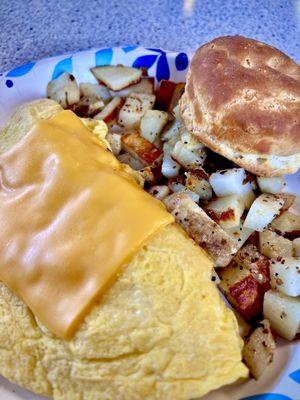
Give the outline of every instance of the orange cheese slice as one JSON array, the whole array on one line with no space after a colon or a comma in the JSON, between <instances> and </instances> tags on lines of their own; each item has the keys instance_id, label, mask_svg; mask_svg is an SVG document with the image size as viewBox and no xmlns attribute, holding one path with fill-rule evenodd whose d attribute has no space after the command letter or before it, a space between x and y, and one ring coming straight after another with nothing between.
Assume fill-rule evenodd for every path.
<instances>
[{"instance_id":1,"label":"orange cheese slice","mask_svg":"<svg viewBox=\"0 0 300 400\"><path fill-rule=\"evenodd\" d=\"M173 218L160 203L139 187L132 177L123 170L122 166L109 150L104 148L72 111L63 111L50 120L38 122L23 139L0 157L0 218L1 222L0 237L0 279L28 305L36 317L51 331L58 336L65 338L70 336L93 303L116 277L121 268L148 238L160 228L172 222Z\"/></svg>"}]
</instances>

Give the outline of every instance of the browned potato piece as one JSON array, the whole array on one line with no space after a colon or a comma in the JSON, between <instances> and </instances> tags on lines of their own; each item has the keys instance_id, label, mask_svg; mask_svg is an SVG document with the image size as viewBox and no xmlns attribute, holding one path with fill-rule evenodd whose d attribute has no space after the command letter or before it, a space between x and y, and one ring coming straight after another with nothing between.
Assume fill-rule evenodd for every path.
<instances>
[{"instance_id":1,"label":"browned potato piece","mask_svg":"<svg viewBox=\"0 0 300 400\"><path fill-rule=\"evenodd\" d=\"M138 159L144 166L151 165L161 159L162 151L153 144L148 141L142 137L137 133L128 133L130 134L123 135L121 141L122 139L122 146L125 151L129 153L134 157Z\"/></svg>"},{"instance_id":2,"label":"browned potato piece","mask_svg":"<svg viewBox=\"0 0 300 400\"><path fill-rule=\"evenodd\" d=\"M171 112L178 102L180 98L184 91L185 83L176 83L171 81L165 80L161 80L158 86L156 93L156 99L155 108L157 109Z\"/></svg>"},{"instance_id":3,"label":"browned potato piece","mask_svg":"<svg viewBox=\"0 0 300 400\"><path fill-rule=\"evenodd\" d=\"M105 66L100 66L92 68L91 71L97 80L101 83L103 82L108 88L114 91L122 90L127 87L140 81L141 80L142 72L140 69L131 67L118 66L110 65Z\"/></svg>"},{"instance_id":4,"label":"browned potato piece","mask_svg":"<svg viewBox=\"0 0 300 400\"><path fill-rule=\"evenodd\" d=\"M225 268L219 270L219 275L221 279L220 288L223 292L228 300L232 305L246 320L250 320L263 312L263 301L264 293L270 289L269 276L269 261L264 255L260 254L255 246L251 245L247 245L238 251L231 263Z\"/></svg>"},{"instance_id":5,"label":"browned potato piece","mask_svg":"<svg viewBox=\"0 0 300 400\"><path fill-rule=\"evenodd\" d=\"M142 176L146 182L151 183L149 184L153 185L157 183L157 177L155 173L155 169L151 168L150 166L146 166L139 171Z\"/></svg>"},{"instance_id":6,"label":"browned potato piece","mask_svg":"<svg viewBox=\"0 0 300 400\"><path fill-rule=\"evenodd\" d=\"M271 224L271 228L275 231L279 232L279 233L289 237L292 239L298 236L300 236L300 216L292 213L288 211L284 211L280 216L273 220Z\"/></svg>"},{"instance_id":7,"label":"browned potato piece","mask_svg":"<svg viewBox=\"0 0 300 400\"><path fill-rule=\"evenodd\" d=\"M275 258L280 256L283 257L293 257L293 245L291 241L279 235L275 232L269 231L271 230L267 230L259 233L259 248L261 253L270 258Z\"/></svg>"},{"instance_id":8,"label":"browned potato piece","mask_svg":"<svg viewBox=\"0 0 300 400\"><path fill-rule=\"evenodd\" d=\"M170 191L167 185L153 185L148 191L150 194L159 200L162 200L169 195Z\"/></svg>"},{"instance_id":9,"label":"browned potato piece","mask_svg":"<svg viewBox=\"0 0 300 400\"><path fill-rule=\"evenodd\" d=\"M94 119L98 120L102 120L106 122L107 123L113 121L115 121L118 115L118 113L123 103L123 100L119 97L114 97L99 113L94 116Z\"/></svg>"},{"instance_id":10,"label":"browned potato piece","mask_svg":"<svg viewBox=\"0 0 300 400\"><path fill-rule=\"evenodd\" d=\"M152 109L155 101L155 96L151 94L141 93L131 93L125 100L125 102L119 113L118 119L118 123L122 126L128 131L136 130L139 128L141 120L146 111Z\"/></svg>"},{"instance_id":11,"label":"browned potato piece","mask_svg":"<svg viewBox=\"0 0 300 400\"><path fill-rule=\"evenodd\" d=\"M294 297L288 296L278 291L274 290L270 290L266 292L264 297L263 312L264 317L270 321L271 326L274 331L282 337L288 340L293 340L300 331L300 297Z\"/></svg>"},{"instance_id":12,"label":"browned potato piece","mask_svg":"<svg viewBox=\"0 0 300 400\"><path fill-rule=\"evenodd\" d=\"M111 96L115 97L116 96L122 97L126 97L133 93L139 93L154 94L154 87L155 81L153 77L142 77L140 82L137 83L129 86L126 88L119 91L110 91Z\"/></svg>"},{"instance_id":13,"label":"browned potato piece","mask_svg":"<svg viewBox=\"0 0 300 400\"><path fill-rule=\"evenodd\" d=\"M121 135L116 133L112 133L110 132L106 135L106 139L109 143L111 147L113 153L116 157L121 151L121 146L122 148L121 141Z\"/></svg>"},{"instance_id":14,"label":"browned potato piece","mask_svg":"<svg viewBox=\"0 0 300 400\"><path fill-rule=\"evenodd\" d=\"M236 241L232 238L216 223L185 193L175 193L164 199L165 205L175 218L176 220L196 242L207 251L214 260L217 266L222 267L226 266L230 261L237 250Z\"/></svg>"},{"instance_id":15,"label":"browned potato piece","mask_svg":"<svg viewBox=\"0 0 300 400\"><path fill-rule=\"evenodd\" d=\"M47 97L59 103L63 108L67 108L79 102L80 96L79 88L75 79L74 76L66 72L63 73L63 74L49 82L47 86Z\"/></svg>"},{"instance_id":16,"label":"browned potato piece","mask_svg":"<svg viewBox=\"0 0 300 400\"><path fill-rule=\"evenodd\" d=\"M274 338L270 328L270 324L268 320L264 320L259 324L262 325L255 329L245 342L245 345L243 349L243 357L245 362L254 378L258 379L261 377L268 366L273 360L274 352L276 346Z\"/></svg>"},{"instance_id":17,"label":"browned potato piece","mask_svg":"<svg viewBox=\"0 0 300 400\"><path fill-rule=\"evenodd\" d=\"M126 153L122 153L124 154L121 154L117 157L120 162L129 165L133 170L137 171L143 168L144 165L136 158L131 155L132 154Z\"/></svg>"}]
</instances>

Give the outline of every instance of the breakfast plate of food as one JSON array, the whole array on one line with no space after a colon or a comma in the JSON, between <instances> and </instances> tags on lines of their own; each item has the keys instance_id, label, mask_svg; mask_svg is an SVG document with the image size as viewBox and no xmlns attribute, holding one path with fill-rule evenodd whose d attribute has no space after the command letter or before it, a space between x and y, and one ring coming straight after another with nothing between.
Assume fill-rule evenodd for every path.
<instances>
[{"instance_id":1,"label":"breakfast plate of food","mask_svg":"<svg viewBox=\"0 0 300 400\"><path fill-rule=\"evenodd\" d=\"M300 400L300 141L300 66L282 52L264 43L239 36L218 37L203 45L193 54L132 46L89 50L29 63L0 75L0 197L1 201L0 304L0 399L12 400L52 398L56 400L191 400Z\"/></svg>"}]
</instances>

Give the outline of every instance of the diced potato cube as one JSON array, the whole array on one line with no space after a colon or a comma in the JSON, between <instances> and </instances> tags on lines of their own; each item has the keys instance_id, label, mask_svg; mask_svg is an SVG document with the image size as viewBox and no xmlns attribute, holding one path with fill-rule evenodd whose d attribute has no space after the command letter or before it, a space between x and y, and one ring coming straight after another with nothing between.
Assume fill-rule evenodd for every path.
<instances>
[{"instance_id":1,"label":"diced potato cube","mask_svg":"<svg viewBox=\"0 0 300 400\"><path fill-rule=\"evenodd\" d=\"M166 185L154 185L156 186L152 186L149 190L149 193L153 196L159 200L162 200L169 195L170 191L169 187Z\"/></svg>"},{"instance_id":2,"label":"diced potato cube","mask_svg":"<svg viewBox=\"0 0 300 400\"><path fill-rule=\"evenodd\" d=\"M249 182L244 183L246 179L246 171L242 168L233 168L231 169L227 169L218 171L211 174L209 180L212 187L216 195L219 197L242 194L252 189Z\"/></svg>"},{"instance_id":3,"label":"diced potato cube","mask_svg":"<svg viewBox=\"0 0 300 400\"><path fill-rule=\"evenodd\" d=\"M80 87L80 95L84 97L95 98L99 100L101 99L105 101L111 100L111 96L110 92L106 86L97 84L89 83L81 83L79 87Z\"/></svg>"},{"instance_id":4,"label":"diced potato cube","mask_svg":"<svg viewBox=\"0 0 300 400\"><path fill-rule=\"evenodd\" d=\"M235 256L234 261L241 267L250 271L252 275L258 283L262 285L264 292L270 288L269 279L269 269L270 263L269 259L259 252L256 246L248 244L240 249L238 253Z\"/></svg>"},{"instance_id":5,"label":"diced potato cube","mask_svg":"<svg viewBox=\"0 0 300 400\"><path fill-rule=\"evenodd\" d=\"M286 183L283 177L257 177L257 181L260 189L263 193L277 194L281 193L284 188L286 185Z\"/></svg>"},{"instance_id":6,"label":"diced potato cube","mask_svg":"<svg viewBox=\"0 0 300 400\"><path fill-rule=\"evenodd\" d=\"M290 209L290 208L292 209L296 199L296 196L292 194L286 193L282 193L278 195L276 195L284 200L284 204L281 211L284 212ZM297 206L296 207L297 209Z\"/></svg>"},{"instance_id":7,"label":"diced potato cube","mask_svg":"<svg viewBox=\"0 0 300 400\"><path fill-rule=\"evenodd\" d=\"M203 248L211 255L215 262L216 266L223 267L229 263L236 251L235 242L228 234L205 213L203 209L198 206L187 194L182 192L180 193L175 193L165 198L164 203L175 218L177 222L181 224L188 234L191 237Z\"/></svg>"},{"instance_id":8,"label":"diced potato cube","mask_svg":"<svg viewBox=\"0 0 300 400\"><path fill-rule=\"evenodd\" d=\"M78 102L79 102L80 96L79 88L75 79L74 76L66 72L55 79L49 82L47 86L47 97L59 103L63 108L67 108L73 105Z\"/></svg>"},{"instance_id":9,"label":"diced potato cube","mask_svg":"<svg viewBox=\"0 0 300 400\"><path fill-rule=\"evenodd\" d=\"M112 133L116 133L120 135L122 135L126 133L123 127L122 127L116 123L111 123L113 124L110 124L109 128L109 132Z\"/></svg>"},{"instance_id":10,"label":"diced potato cube","mask_svg":"<svg viewBox=\"0 0 300 400\"><path fill-rule=\"evenodd\" d=\"M251 318L255 317L260 314L262 308L262 304L263 294L260 287L259 283L253 277L250 272L247 272L247 276L240 280L236 282L233 286L229 287L228 292L224 292L228 300L246 320L250 320ZM220 285L223 290L224 286Z\"/></svg>"},{"instance_id":11,"label":"diced potato cube","mask_svg":"<svg viewBox=\"0 0 300 400\"><path fill-rule=\"evenodd\" d=\"M178 141L175 145L171 153L172 158L173 158L181 165L188 170L196 169L202 166L206 158L206 152L204 148L197 150L189 150L185 144L180 141Z\"/></svg>"},{"instance_id":12,"label":"diced potato cube","mask_svg":"<svg viewBox=\"0 0 300 400\"><path fill-rule=\"evenodd\" d=\"M87 118L91 118L96 114L98 113L103 109L105 105L102 99L98 99L95 97L81 97L78 103L74 104L72 108L73 112L74 112L80 117Z\"/></svg>"},{"instance_id":13,"label":"diced potato cube","mask_svg":"<svg viewBox=\"0 0 300 400\"><path fill-rule=\"evenodd\" d=\"M233 195L223 197L210 201L206 208L208 215L214 220L219 223L221 227L229 229L234 227L239 226L245 207L243 202L240 197Z\"/></svg>"},{"instance_id":14,"label":"diced potato cube","mask_svg":"<svg viewBox=\"0 0 300 400\"><path fill-rule=\"evenodd\" d=\"M294 239L292 243L293 245L294 256L296 257L300 257L300 237L295 239Z\"/></svg>"},{"instance_id":15,"label":"diced potato cube","mask_svg":"<svg viewBox=\"0 0 300 400\"><path fill-rule=\"evenodd\" d=\"M279 235L274 232L269 230L264 231L259 233L259 248L261 253L270 258L275 258L279 256L286 257L293 257L293 246L291 241Z\"/></svg>"},{"instance_id":16,"label":"diced potato cube","mask_svg":"<svg viewBox=\"0 0 300 400\"><path fill-rule=\"evenodd\" d=\"M183 146L187 149L192 151L195 150L195 151L204 149L205 146L194 136L192 134L185 130L183 126L182 125L181 134L181 139L180 137L181 142L186 146Z\"/></svg>"},{"instance_id":17,"label":"diced potato cube","mask_svg":"<svg viewBox=\"0 0 300 400\"><path fill-rule=\"evenodd\" d=\"M121 106L123 102L121 98L119 97L115 97L97 114L93 118L97 120L102 120L106 122L112 121L116 119Z\"/></svg>"},{"instance_id":18,"label":"diced potato cube","mask_svg":"<svg viewBox=\"0 0 300 400\"><path fill-rule=\"evenodd\" d=\"M269 261L265 256L261 255L253 245L248 245L238 251L231 263L225 268L219 271L219 275L221 279L220 288L224 293L227 299L238 312L247 320L248 320L258 315L262 312L263 304L263 295L270 288L269 279Z\"/></svg>"},{"instance_id":19,"label":"diced potato cube","mask_svg":"<svg viewBox=\"0 0 300 400\"><path fill-rule=\"evenodd\" d=\"M244 223L245 227L251 228L257 231L263 231L273 220L279 214L282 207L283 207L284 201L282 198L272 195L268 194L262 194L254 201L248 213Z\"/></svg>"},{"instance_id":20,"label":"diced potato cube","mask_svg":"<svg viewBox=\"0 0 300 400\"><path fill-rule=\"evenodd\" d=\"M181 82L177 83L172 97L168 108L168 112L170 112L177 106L180 99L184 92L185 88L185 84L184 82Z\"/></svg>"},{"instance_id":21,"label":"diced potato cube","mask_svg":"<svg viewBox=\"0 0 300 400\"><path fill-rule=\"evenodd\" d=\"M240 196L243 201L245 205L245 209L248 210L249 210L253 202L255 201L256 197L256 196L252 189L250 187L250 189L241 194Z\"/></svg>"},{"instance_id":22,"label":"diced potato cube","mask_svg":"<svg viewBox=\"0 0 300 400\"><path fill-rule=\"evenodd\" d=\"M161 80L157 88L156 93L156 101L155 108L160 109L158 110L168 111L176 88L176 83L168 80Z\"/></svg>"},{"instance_id":23,"label":"diced potato cube","mask_svg":"<svg viewBox=\"0 0 300 400\"><path fill-rule=\"evenodd\" d=\"M271 259L271 263L270 268L271 287L287 295L295 297L296 296L300 296L300 258L288 257L279 257L277 258Z\"/></svg>"},{"instance_id":24,"label":"diced potato cube","mask_svg":"<svg viewBox=\"0 0 300 400\"><path fill-rule=\"evenodd\" d=\"M140 160L136 158L131 155L132 154L126 153L122 153L124 154L121 154L117 157L118 159L121 163L129 165L133 170L138 171L142 169L144 165Z\"/></svg>"},{"instance_id":25,"label":"diced potato cube","mask_svg":"<svg viewBox=\"0 0 300 400\"><path fill-rule=\"evenodd\" d=\"M268 320L265 320L260 323L260 326L256 328L246 340L245 345L242 352L244 360L250 371L252 375L255 379L259 379L267 368L269 364L273 361L274 353L276 346L274 338L270 328L270 324Z\"/></svg>"},{"instance_id":26,"label":"diced potato cube","mask_svg":"<svg viewBox=\"0 0 300 400\"><path fill-rule=\"evenodd\" d=\"M168 115L165 111L151 110L147 110L143 116L141 120L140 129L141 136L147 140L152 143L157 140L164 127L168 121Z\"/></svg>"},{"instance_id":27,"label":"diced potato cube","mask_svg":"<svg viewBox=\"0 0 300 400\"><path fill-rule=\"evenodd\" d=\"M116 157L120 153L122 148L121 139L121 135L116 133L108 133L106 136L106 138L110 145L113 153Z\"/></svg>"},{"instance_id":28,"label":"diced potato cube","mask_svg":"<svg viewBox=\"0 0 300 400\"><path fill-rule=\"evenodd\" d=\"M168 111L172 111L177 104L180 98L184 91L185 83L176 83L171 81L165 80L161 80L159 83L156 94L157 96L155 107L160 110Z\"/></svg>"},{"instance_id":29,"label":"diced potato cube","mask_svg":"<svg viewBox=\"0 0 300 400\"><path fill-rule=\"evenodd\" d=\"M248 228L243 225L243 221L241 221L240 224L232 228L228 229L226 229L224 228L228 234L229 234L236 240L237 244L237 248L240 249L248 239L254 231L253 229Z\"/></svg>"},{"instance_id":30,"label":"diced potato cube","mask_svg":"<svg viewBox=\"0 0 300 400\"><path fill-rule=\"evenodd\" d=\"M172 149L172 147L166 142L163 147L163 158L162 165L161 169L162 175L168 178L173 178L177 176L178 176L181 166L174 160L172 158L170 154Z\"/></svg>"},{"instance_id":31,"label":"diced potato cube","mask_svg":"<svg viewBox=\"0 0 300 400\"><path fill-rule=\"evenodd\" d=\"M129 134L121 136L122 147L125 151L129 153L133 156L137 158L144 166L151 165L155 162L158 163L162 155L162 151L142 137L137 133L133 133Z\"/></svg>"},{"instance_id":32,"label":"diced potato cube","mask_svg":"<svg viewBox=\"0 0 300 400\"><path fill-rule=\"evenodd\" d=\"M146 166L139 171L142 176L144 180L152 185L156 184L157 182L157 177L155 173L155 170L150 166Z\"/></svg>"},{"instance_id":33,"label":"diced potato cube","mask_svg":"<svg viewBox=\"0 0 300 400\"><path fill-rule=\"evenodd\" d=\"M282 337L288 340L293 340L299 331L300 327L300 297L297 298L284 295L284 294L274 290L270 290L264 294L264 302L263 309L264 317L270 321L271 327L273 329Z\"/></svg>"},{"instance_id":34,"label":"diced potato cube","mask_svg":"<svg viewBox=\"0 0 300 400\"><path fill-rule=\"evenodd\" d=\"M199 200L199 195L196 193L188 189L186 186L179 182L173 181L169 181L168 186L172 192L176 193L178 192L187 194L194 202L198 202Z\"/></svg>"},{"instance_id":35,"label":"diced potato cube","mask_svg":"<svg viewBox=\"0 0 300 400\"><path fill-rule=\"evenodd\" d=\"M181 137L182 127L181 123L177 120L175 120L166 126L161 136L161 139L166 142L170 145L173 146L175 145L177 141L179 141Z\"/></svg>"},{"instance_id":36,"label":"diced potato cube","mask_svg":"<svg viewBox=\"0 0 300 400\"><path fill-rule=\"evenodd\" d=\"M185 186L190 190L198 194L200 199L205 200L210 200L212 197L212 189L210 184L208 180L207 181L208 176L204 170L202 169L196 169L198 170L193 170L189 172L185 173L186 177L186 181Z\"/></svg>"},{"instance_id":37,"label":"diced potato cube","mask_svg":"<svg viewBox=\"0 0 300 400\"><path fill-rule=\"evenodd\" d=\"M128 130L134 129L138 129L140 125L141 120L146 111L152 109L155 101L155 96L150 94L134 93L127 97L124 104L119 113L118 122L121 126L123 126Z\"/></svg>"},{"instance_id":38,"label":"diced potato cube","mask_svg":"<svg viewBox=\"0 0 300 400\"><path fill-rule=\"evenodd\" d=\"M131 85L140 81L142 75L142 71L137 68L121 66L116 66L112 65L110 66L101 66L93 68L91 70L93 74L100 83L102 82L110 89L115 91L123 89Z\"/></svg>"},{"instance_id":39,"label":"diced potato cube","mask_svg":"<svg viewBox=\"0 0 300 400\"><path fill-rule=\"evenodd\" d=\"M122 97L126 97L133 93L139 93L154 94L154 78L152 77L142 77L140 81L138 83L131 85L126 88L119 91L111 91L109 92L111 96L115 97L116 96Z\"/></svg>"},{"instance_id":40,"label":"diced potato cube","mask_svg":"<svg viewBox=\"0 0 300 400\"><path fill-rule=\"evenodd\" d=\"M172 112L172 114L175 118L176 119L181 122L182 122L182 118L179 105L178 103L173 109Z\"/></svg>"},{"instance_id":41,"label":"diced potato cube","mask_svg":"<svg viewBox=\"0 0 300 400\"><path fill-rule=\"evenodd\" d=\"M285 211L278 217L272 221L271 228L281 233L286 235L287 234L291 235L294 234L299 236L300 234L300 216L292 213L288 211Z\"/></svg>"}]
</instances>

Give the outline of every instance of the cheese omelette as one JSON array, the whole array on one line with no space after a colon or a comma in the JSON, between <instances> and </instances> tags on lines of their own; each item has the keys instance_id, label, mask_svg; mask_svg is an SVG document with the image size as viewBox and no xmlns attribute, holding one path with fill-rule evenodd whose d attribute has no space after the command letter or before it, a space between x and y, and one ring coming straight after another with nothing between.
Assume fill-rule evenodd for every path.
<instances>
[{"instance_id":1,"label":"cheese omelette","mask_svg":"<svg viewBox=\"0 0 300 400\"><path fill-rule=\"evenodd\" d=\"M23 387L56 400L113 400L164 399L176 400L197 398L216 388L246 377L249 373L241 360L242 341L239 336L235 317L222 301L215 286L211 281L212 264L204 252L174 223L161 229L137 252L113 285L106 292L86 317L71 340L59 339L49 332L34 316L27 306L0 282L0 374ZM49 118L61 110L57 104L49 100L42 100L24 106L14 115L1 135L0 148L3 152L19 141L38 120ZM101 137L104 146L105 125L90 126Z\"/></svg>"}]
</instances>

